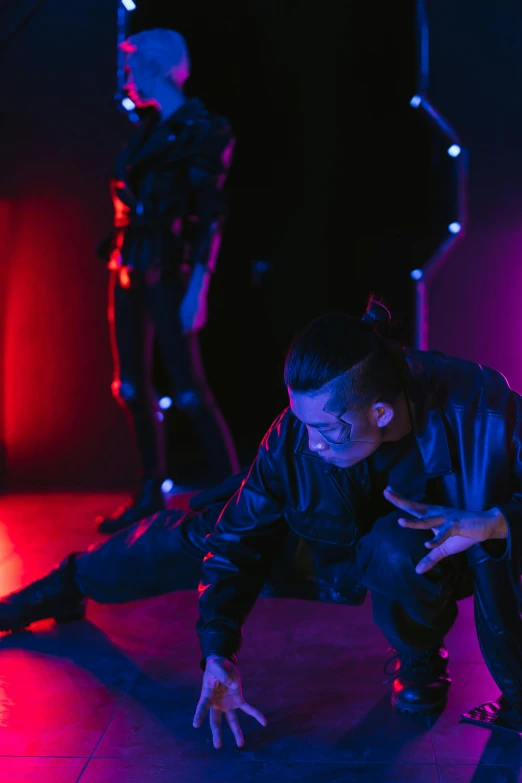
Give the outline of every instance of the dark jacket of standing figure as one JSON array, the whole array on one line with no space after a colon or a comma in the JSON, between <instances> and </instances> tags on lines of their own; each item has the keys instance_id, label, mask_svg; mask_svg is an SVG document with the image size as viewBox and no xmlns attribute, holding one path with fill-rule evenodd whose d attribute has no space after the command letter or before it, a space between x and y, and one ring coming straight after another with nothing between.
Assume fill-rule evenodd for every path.
<instances>
[{"instance_id":1,"label":"dark jacket of standing figure","mask_svg":"<svg viewBox=\"0 0 522 783\"><path fill-rule=\"evenodd\" d=\"M99 246L99 255L107 261L111 260L111 251L121 250L120 265L139 271L161 268L179 267L185 263L192 267L197 263L214 266L215 261L210 250L212 239L224 221L226 210L223 188L232 157L234 142L231 126L227 120L208 111L198 99L191 99L162 124L150 119L123 149L118 159L114 176L110 183L114 209L114 230Z\"/></svg>"}]
</instances>

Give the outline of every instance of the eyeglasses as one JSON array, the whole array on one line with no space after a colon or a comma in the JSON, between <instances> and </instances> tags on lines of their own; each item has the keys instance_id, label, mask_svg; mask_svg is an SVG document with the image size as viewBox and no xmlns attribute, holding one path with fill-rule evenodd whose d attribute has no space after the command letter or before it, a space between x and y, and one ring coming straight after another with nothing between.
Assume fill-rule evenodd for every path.
<instances>
[{"instance_id":1,"label":"eyeglasses","mask_svg":"<svg viewBox=\"0 0 522 783\"><path fill-rule=\"evenodd\" d=\"M344 423L344 425L340 431L335 439L327 434L319 430L321 436L328 444L333 445L344 445L350 442L351 439L352 425L348 423Z\"/></svg>"}]
</instances>

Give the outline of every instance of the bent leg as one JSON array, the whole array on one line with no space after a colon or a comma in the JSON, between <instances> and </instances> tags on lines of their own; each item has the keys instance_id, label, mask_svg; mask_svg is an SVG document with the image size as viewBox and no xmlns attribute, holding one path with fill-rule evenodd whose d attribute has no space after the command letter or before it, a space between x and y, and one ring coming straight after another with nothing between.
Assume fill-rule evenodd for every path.
<instances>
[{"instance_id":1,"label":"bent leg","mask_svg":"<svg viewBox=\"0 0 522 783\"><path fill-rule=\"evenodd\" d=\"M184 337L185 346L184 350L187 355L190 368L189 378L176 396L176 404L179 409L185 411L192 421L193 427L203 446L211 469L211 476L218 482L228 475L239 472L239 464L233 439L227 422L210 387L204 370L198 333L192 333Z\"/></svg>"},{"instance_id":2,"label":"bent leg","mask_svg":"<svg viewBox=\"0 0 522 783\"><path fill-rule=\"evenodd\" d=\"M183 334L179 317L179 308L181 303L183 292L180 282L165 275L158 283L147 287L146 293L149 316L154 325L165 366L171 381L176 391L175 398L176 407L188 416L204 450L209 466L211 480L220 481L240 469L231 433L206 377L197 333Z\"/></svg>"},{"instance_id":3,"label":"bent leg","mask_svg":"<svg viewBox=\"0 0 522 783\"><path fill-rule=\"evenodd\" d=\"M114 378L111 388L114 398L125 411L137 445L143 476L161 482L165 475L163 433L155 410L154 397L150 379L152 356L153 336L152 325L145 309L145 293L143 285L130 286L129 290L121 287L117 273L113 273L110 283L109 294L109 322L114 369Z\"/></svg>"},{"instance_id":4,"label":"bent leg","mask_svg":"<svg viewBox=\"0 0 522 783\"><path fill-rule=\"evenodd\" d=\"M520 614L520 567L518 562L506 559L496 560L485 558L483 549L478 545L469 550L469 559L474 575L475 617L477 634L484 659L492 676L502 693L500 702L479 706L464 717L469 720L492 728L496 726L522 731L522 620Z\"/></svg>"},{"instance_id":5,"label":"bent leg","mask_svg":"<svg viewBox=\"0 0 522 783\"><path fill-rule=\"evenodd\" d=\"M372 603L375 622L393 647L399 651L408 648L426 649L438 646L455 621L458 612L454 591L466 562L458 558L448 558L426 574L417 574L414 567L426 554L425 541L432 537L429 531L418 531L400 527L396 522L402 512L393 512L374 523L372 530L361 539L357 547L357 563L362 575L361 583L372 591Z\"/></svg>"},{"instance_id":6,"label":"bent leg","mask_svg":"<svg viewBox=\"0 0 522 783\"><path fill-rule=\"evenodd\" d=\"M427 554L424 544L430 537L430 532L402 528L396 523L402 512L394 512L375 522L371 531L361 539L356 556L362 573L362 583L372 591L372 602L375 622L397 653L385 665L385 671L393 682L391 700L395 709L408 714L431 714L440 712L445 706L451 681L447 673L448 654L443 645L444 637L457 617L456 589L467 564L457 557L448 558L426 574L416 574L415 565Z\"/></svg>"}]
</instances>

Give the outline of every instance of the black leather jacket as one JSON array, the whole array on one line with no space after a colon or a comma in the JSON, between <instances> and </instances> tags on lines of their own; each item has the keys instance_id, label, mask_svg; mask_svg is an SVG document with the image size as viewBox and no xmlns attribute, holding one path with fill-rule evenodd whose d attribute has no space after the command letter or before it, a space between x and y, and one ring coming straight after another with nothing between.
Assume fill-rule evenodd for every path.
<instances>
[{"instance_id":1,"label":"black leather jacket","mask_svg":"<svg viewBox=\"0 0 522 783\"><path fill-rule=\"evenodd\" d=\"M365 596L358 594L352 568L354 544L373 521L365 518L365 493L369 488L366 461L346 470L332 469L309 449L306 429L287 408L277 419L263 440L256 459L238 491L224 507L214 533L207 539L209 552L204 561L200 589L200 616L198 627L203 655L218 654L234 660L241 643L241 629L286 539L289 527L311 550L316 568L326 575L338 596L351 603L360 603ZM415 434L423 461L426 479L439 477L446 505L471 510L499 507L508 521L510 533L499 559L518 559L522 554L522 399L499 372L480 365L435 353L403 349L404 386L412 415ZM470 563L477 565L495 559L489 546L477 545L468 551Z\"/></svg>"},{"instance_id":2,"label":"black leather jacket","mask_svg":"<svg viewBox=\"0 0 522 783\"><path fill-rule=\"evenodd\" d=\"M120 264L141 271L156 267L179 267L183 262L192 266L197 263L208 264L212 239L221 226L225 217L226 205L223 189L233 153L234 141L230 123L224 118L209 112L197 98L188 101L164 122L148 120L121 151L110 186L114 209L114 230L98 247L98 255L107 261L115 248L121 251Z\"/></svg>"}]
</instances>

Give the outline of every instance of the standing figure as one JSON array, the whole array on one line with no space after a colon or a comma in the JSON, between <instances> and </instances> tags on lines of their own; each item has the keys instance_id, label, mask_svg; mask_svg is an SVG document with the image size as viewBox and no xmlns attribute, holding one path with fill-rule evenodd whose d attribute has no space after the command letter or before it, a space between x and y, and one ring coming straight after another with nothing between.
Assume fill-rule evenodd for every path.
<instances>
[{"instance_id":1,"label":"standing figure","mask_svg":"<svg viewBox=\"0 0 522 783\"><path fill-rule=\"evenodd\" d=\"M165 507L161 486L165 478L165 458L158 413L151 383L152 347L155 334L173 388L176 407L188 414L212 467L211 480L218 480L239 469L231 434L207 382L201 358L198 333L206 324L208 291L218 255L225 212L224 186L235 143L229 121L208 111L199 99L186 99L183 89L191 68L185 40L174 30L158 29L140 32L121 44L126 56L126 92L139 109L146 109L151 115L119 156L111 188L114 210L114 230L100 247L99 254L108 261L110 270L109 319L114 360L113 394L129 415L141 461L142 479L132 502L105 518L97 518L100 532L113 533Z\"/></svg>"}]
</instances>

